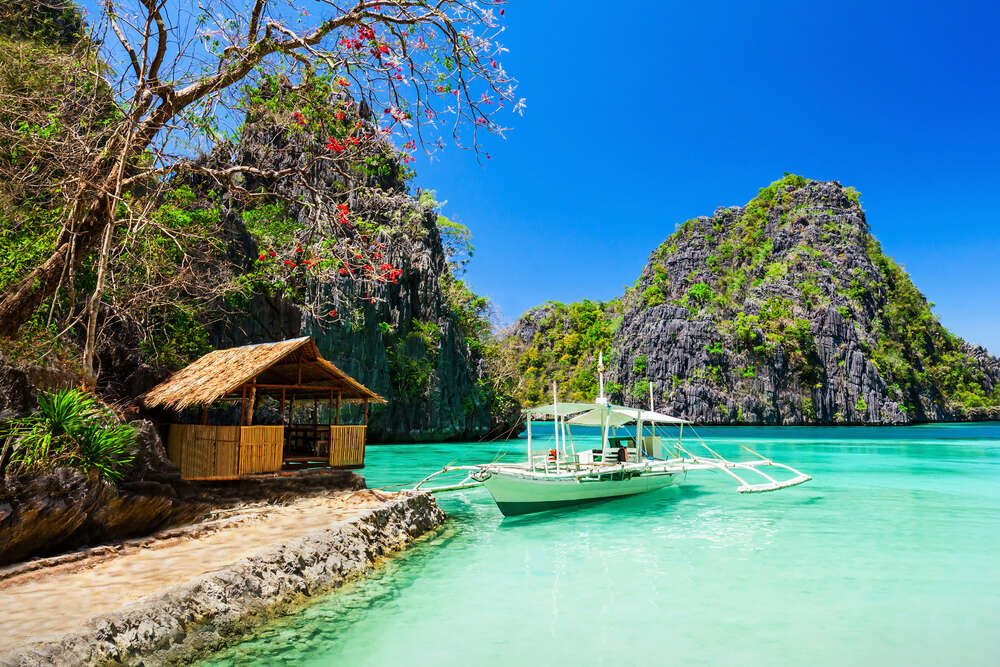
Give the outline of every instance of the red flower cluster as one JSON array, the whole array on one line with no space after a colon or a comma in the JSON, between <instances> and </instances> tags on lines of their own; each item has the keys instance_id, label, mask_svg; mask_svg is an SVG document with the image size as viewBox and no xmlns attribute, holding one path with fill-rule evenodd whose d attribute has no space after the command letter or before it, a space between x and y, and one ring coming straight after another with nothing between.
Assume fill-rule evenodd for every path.
<instances>
[{"instance_id":1,"label":"red flower cluster","mask_svg":"<svg viewBox=\"0 0 1000 667\"><path fill-rule=\"evenodd\" d=\"M335 79L335 82L339 85L343 87L349 87L350 85L350 81L344 77L340 76Z\"/></svg>"},{"instance_id":2,"label":"red flower cluster","mask_svg":"<svg viewBox=\"0 0 1000 667\"><path fill-rule=\"evenodd\" d=\"M363 48L365 42L375 40L375 33L370 27L364 26L358 26L357 31L358 38L354 39L347 37L342 38L338 43L341 47L359 50Z\"/></svg>"},{"instance_id":3,"label":"red flower cluster","mask_svg":"<svg viewBox=\"0 0 1000 667\"><path fill-rule=\"evenodd\" d=\"M293 267L296 266L296 262L295 262L291 260L285 260L283 263L284 265Z\"/></svg>"},{"instance_id":4,"label":"red flower cluster","mask_svg":"<svg viewBox=\"0 0 1000 667\"><path fill-rule=\"evenodd\" d=\"M337 141L333 136L329 136L326 146L327 149L339 154L344 150L346 146Z\"/></svg>"},{"instance_id":5,"label":"red flower cluster","mask_svg":"<svg viewBox=\"0 0 1000 667\"><path fill-rule=\"evenodd\" d=\"M385 263L380 266L380 268L384 273L379 279L383 282L387 280L392 282L394 284L398 284L398 278L402 273L402 269L394 268L390 263Z\"/></svg>"},{"instance_id":6,"label":"red flower cluster","mask_svg":"<svg viewBox=\"0 0 1000 667\"><path fill-rule=\"evenodd\" d=\"M342 224L348 225L349 228L354 226L350 223L349 214L349 209L347 203L342 203L337 205L338 214L339 218L339 223Z\"/></svg>"},{"instance_id":7,"label":"red flower cluster","mask_svg":"<svg viewBox=\"0 0 1000 667\"><path fill-rule=\"evenodd\" d=\"M306 125L306 120L304 116L299 112L297 111L292 114L293 118L300 127Z\"/></svg>"},{"instance_id":8,"label":"red flower cluster","mask_svg":"<svg viewBox=\"0 0 1000 667\"><path fill-rule=\"evenodd\" d=\"M338 311L334 310L330 310L332 311L329 311L329 316L332 318L336 318L338 315Z\"/></svg>"}]
</instances>

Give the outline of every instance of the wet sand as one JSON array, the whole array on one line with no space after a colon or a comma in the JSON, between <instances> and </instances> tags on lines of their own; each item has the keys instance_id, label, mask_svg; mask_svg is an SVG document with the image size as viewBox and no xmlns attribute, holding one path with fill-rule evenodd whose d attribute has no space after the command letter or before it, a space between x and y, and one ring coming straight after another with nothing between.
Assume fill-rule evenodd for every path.
<instances>
[{"instance_id":1,"label":"wet sand","mask_svg":"<svg viewBox=\"0 0 1000 667\"><path fill-rule=\"evenodd\" d=\"M126 604L231 564L258 550L350 521L393 494L368 491L359 491L334 497L307 498L285 505L252 507L230 516L225 525L206 535L194 537L168 532L169 537L143 541L142 545L111 556L96 556L18 574L0 580L0 653L30 641L46 640L80 628L90 617L115 611Z\"/></svg>"}]
</instances>

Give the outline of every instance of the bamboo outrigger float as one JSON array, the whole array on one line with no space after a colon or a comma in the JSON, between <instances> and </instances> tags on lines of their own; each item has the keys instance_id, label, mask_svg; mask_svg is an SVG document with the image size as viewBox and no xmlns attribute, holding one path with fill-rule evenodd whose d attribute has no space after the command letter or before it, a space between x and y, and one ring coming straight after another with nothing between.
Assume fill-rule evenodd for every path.
<instances>
[{"instance_id":1,"label":"bamboo outrigger float","mask_svg":"<svg viewBox=\"0 0 1000 667\"><path fill-rule=\"evenodd\" d=\"M430 480L449 473L466 472L465 478L456 484L431 488L432 493L485 486L505 516L531 513L579 503L652 491L680 483L689 471L714 470L725 474L737 481L739 493L764 493L795 486L811 480L810 476L742 447L757 458L746 461L729 461L700 441L710 456L695 455L683 445L683 430L692 422L653 411L652 388L649 410L610 404L603 394L603 366L601 362L600 396L595 403L558 403L555 385L552 404L526 409L528 460L521 463L494 462L475 465L447 466L421 480L414 488L420 489ZM533 420L540 417L550 419L553 426L553 446L539 453L533 447ZM572 438L571 426L600 426L600 448L577 449ZM657 426L678 428L676 438L666 438L655 434ZM780 480L760 468L782 469L793 476ZM618 437L616 428L635 426L635 433ZM741 475L755 474L762 480L751 483Z\"/></svg>"}]
</instances>

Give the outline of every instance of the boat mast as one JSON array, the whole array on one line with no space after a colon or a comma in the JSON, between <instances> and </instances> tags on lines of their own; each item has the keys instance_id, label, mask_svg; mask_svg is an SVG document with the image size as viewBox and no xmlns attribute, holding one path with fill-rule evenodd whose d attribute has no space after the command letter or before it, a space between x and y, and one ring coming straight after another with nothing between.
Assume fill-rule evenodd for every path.
<instances>
[{"instance_id":1,"label":"boat mast","mask_svg":"<svg viewBox=\"0 0 1000 667\"><path fill-rule=\"evenodd\" d=\"M604 394L604 375L603 352L599 352L599 359L597 368L599 376L599 395L595 402L602 406L602 463L605 459L608 451L608 420L607 399Z\"/></svg>"},{"instance_id":2,"label":"boat mast","mask_svg":"<svg viewBox=\"0 0 1000 667\"><path fill-rule=\"evenodd\" d=\"M654 403L654 395L652 383L649 381L649 408L650 412L655 412ZM655 446L654 442L655 436L655 420L650 422L651 428L651 450L655 450ZM654 456L648 452L647 452L650 456Z\"/></svg>"},{"instance_id":3,"label":"boat mast","mask_svg":"<svg viewBox=\"0 0 1000 667\"><path fill-rule=\"evenodd\" d=\"M527 445L529 470L534 470L533 458L532 455L532 431L531 427L532 425L531 412L527 412Z\"/></svg>"},{"instance_id":4,"label":"boat mast","mask_svg":"<svg viewBox=\"0 0 1000 667\"><path fill-rule=\"evenodd\" d=\"M555 450L558 454L560 450L559 427L558 401L557 392L557 383L553 382L553 419L555 443ZM557 458L557 471L558 469L558 456ZM563 446L563 454L565 454L564 448Z\"/></svg>"},{"instance_id":5,"label":"boat mast","mask_svg":"<svg viewBox=\"0 0 1000 667\"><path fill-rule=\"evenodd\" d=\"M603 353L599 352L599 360L597 368L599 375L599 395L595 402L602 405L607 405L607 399L604 393L604 376Z\"/></svg>"}]
</instances>

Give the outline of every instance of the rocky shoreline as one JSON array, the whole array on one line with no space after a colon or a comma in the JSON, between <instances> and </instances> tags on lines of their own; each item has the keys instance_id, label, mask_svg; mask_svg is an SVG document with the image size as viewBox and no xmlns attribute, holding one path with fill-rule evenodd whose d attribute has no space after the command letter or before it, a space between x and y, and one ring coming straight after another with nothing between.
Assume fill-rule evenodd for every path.
<instances>
[{"instance_id":1,"label":"rocky shoreline","mask_svg":"<svg viewBox=\"0 0 1000 667\"><path fill-rule=\"evenodd\" d=\"M111 664L183 664L235 642L254 627L274 617L288 612L312 598L331 590L373 568L380 559L402 549L442 524L445 515L429 493L385 494L382 503L330 528L263 548L242 559L126 605L115 612L91 617L84 626L52 640L20 646L0 657L0 666L28 666L58 664L102 665Z\"/></svg>"}]
</instances>

